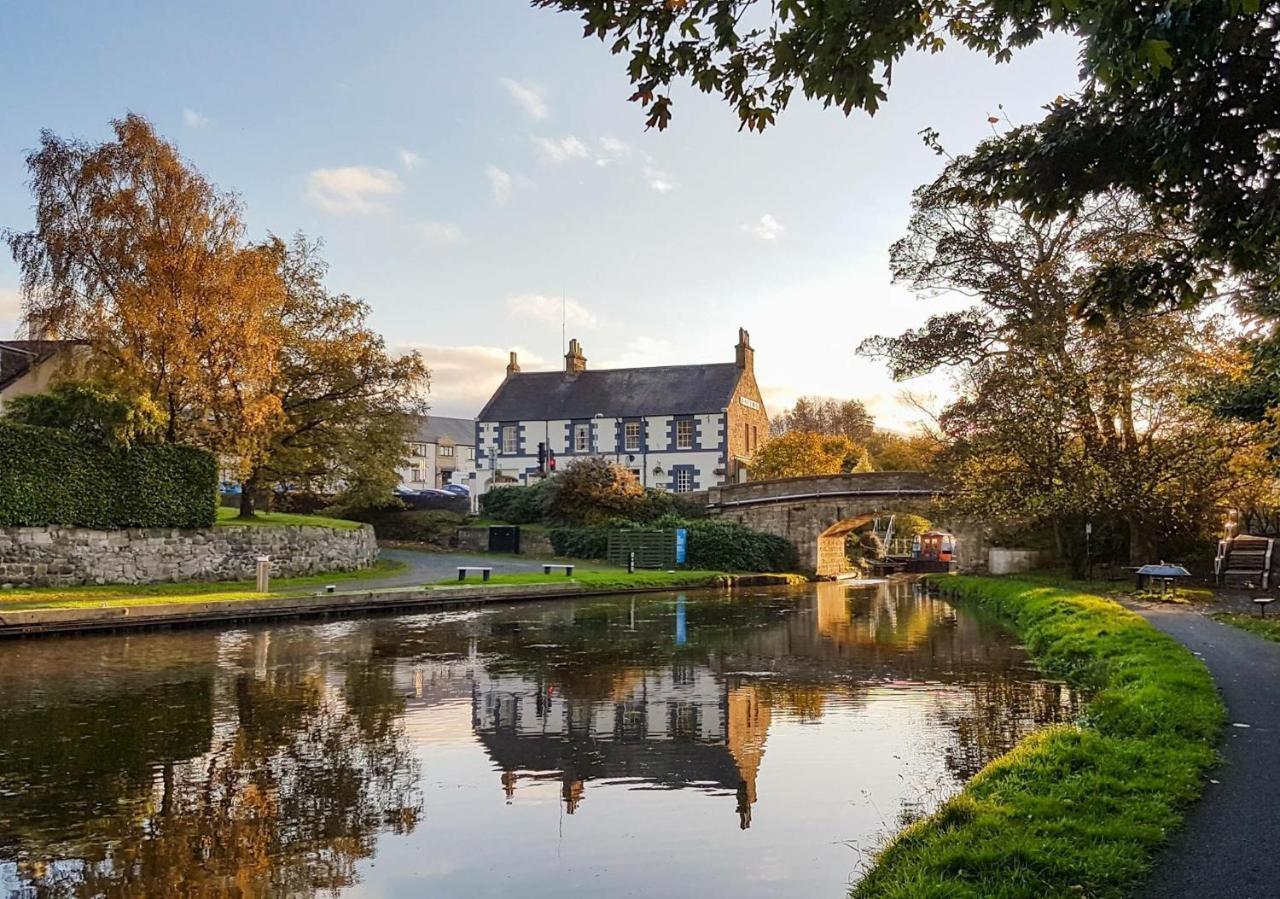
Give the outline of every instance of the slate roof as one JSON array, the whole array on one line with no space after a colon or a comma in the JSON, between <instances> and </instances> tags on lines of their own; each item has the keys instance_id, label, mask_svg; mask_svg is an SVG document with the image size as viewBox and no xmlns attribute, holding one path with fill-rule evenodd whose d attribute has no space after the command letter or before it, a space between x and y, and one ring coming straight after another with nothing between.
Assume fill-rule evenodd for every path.
<instances>
[{"instance_id":1,"label":"slate roof","mask_svg":"<svg viewBox=\"0 0 1280 899\"><path fill-rule=\"evenodd\" d=\"M5 387L25 374L32 366L48 360L60 350L84 342L76 340L0 340L0 388Z\"/></svg>"},{"instance_id":2,"label":"slate roof","mask_svg":"<svg viewBox=\"0 0 1280 899\"><path fill-rule=\"evenodd\" d=\"M475 446L475 423L474 419L430 415L420 418L413 441L424 443L439 443L441 438L448 437L454 444Z\"/></svg>"},{"instance_id":3,"label":"slate roof","mask_svg":"<svg viewBox=\"0 0 1280 899\"><path fill-rule=\"evenodd\" d=\"M481 421L548 420L590 418L598 414L613 417L718 413L730 405L740 373L736 363L706 364L584 371L571 376L563 371L514 373L504 381L479 415Z\"/></svg>"}]
</instances>

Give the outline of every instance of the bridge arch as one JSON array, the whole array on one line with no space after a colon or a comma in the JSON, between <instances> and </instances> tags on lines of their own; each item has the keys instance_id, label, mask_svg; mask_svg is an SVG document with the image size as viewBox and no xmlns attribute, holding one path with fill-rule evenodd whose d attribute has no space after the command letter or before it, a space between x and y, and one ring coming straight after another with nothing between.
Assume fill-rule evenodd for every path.
<instances>
[{"instance_id":1,"label":"bridge arch","mask_svg":"<svg viewBox=\"0 0 1280 899\"><path fill-rule=\"evenodd\" d=\"M820 576L832 576L847 569L843 540L848 534L876 516L888 512L919 515L956 535L958 567L966 570L985 566L986 537L972 522L940 518L937 500L946 494L945 485L924 472L869 472L748 482L708 490L708 514L739 522L751 528L786 538L795 546L802 568Z\"/></svg>"}]
</instances>

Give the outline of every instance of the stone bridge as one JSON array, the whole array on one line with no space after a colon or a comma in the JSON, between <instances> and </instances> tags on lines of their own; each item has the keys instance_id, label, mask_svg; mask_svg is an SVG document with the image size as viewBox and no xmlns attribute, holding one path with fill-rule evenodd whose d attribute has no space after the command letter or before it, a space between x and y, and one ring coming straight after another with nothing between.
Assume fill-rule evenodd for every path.
<instances>
[{"instance_id":1,"label":"stone bridge","mask_svg":"<svg viewBox=\"0 0 1280 899\"><path fill-rule=\"evenodd\" d=\"M837 574L847 568L844 543L848 534L879 516L910 513L926 518L937 528L955 534L957 565L962 571L985 567L986 541L981 528L971 521L940 516L937 500L947 492L944 484L924 472L868 472L748 482L711 488L707 493L708 513L787 539L795 545L802 569L826 576Z\"/></svg>"}]
</instances>

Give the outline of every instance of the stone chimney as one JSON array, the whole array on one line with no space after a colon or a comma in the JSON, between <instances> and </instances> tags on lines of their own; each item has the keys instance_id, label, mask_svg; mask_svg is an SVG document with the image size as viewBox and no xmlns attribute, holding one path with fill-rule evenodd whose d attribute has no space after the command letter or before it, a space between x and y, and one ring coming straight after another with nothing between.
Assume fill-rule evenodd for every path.
<instances>
[{"instance_id":1,"label":"stone chimney","mask_svg":"<svg viewBox=\"0 0 1280 899\"><path fill-rule=\"evenodd\" d=\"M511 351L509 355L509 361L506 370L507 377L520 372L520 370L517 358L517 354L515 351Z\"/></svg>"},{"instance_id":2,"label":"stone chimney","mask_svg":"<svg viewBox=\"0 0 1280 899\"><path fill-rule=\"evenodd\" d=\"M735 361L738 368L753 372L754 364L754 351L750 344L749 334L746 329L740 327L738 343L735 349Z\"/></svg>"},{"instance_id":3,"label":"stone chimney","mask_svg":"<svg viewBox=\"0 0 1280 899\"><path fill-rule=\"evenodd\" d=\"M577 338L574 338L569 341L569 349L565 356L565 369L566 373L576 374L586 370L586 359L582 352L582 348Z\"/></svg>"}]
</instances>

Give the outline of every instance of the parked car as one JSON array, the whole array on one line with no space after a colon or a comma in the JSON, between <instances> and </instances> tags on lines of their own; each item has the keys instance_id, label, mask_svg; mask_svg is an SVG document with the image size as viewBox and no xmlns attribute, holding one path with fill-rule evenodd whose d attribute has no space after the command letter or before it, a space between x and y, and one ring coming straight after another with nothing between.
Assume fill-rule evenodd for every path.
<instances>
[{"instance_id":1,"label":"parked car","mask_svg":"<svg viewBox=\"0 0 1280 899\"><path fill-rule=\"evenodd\" d=\"M470 490L466 485L458 484L445 484L442 489L459 496L468 497L470 496Z\"/></svg>"}]
</instances>

